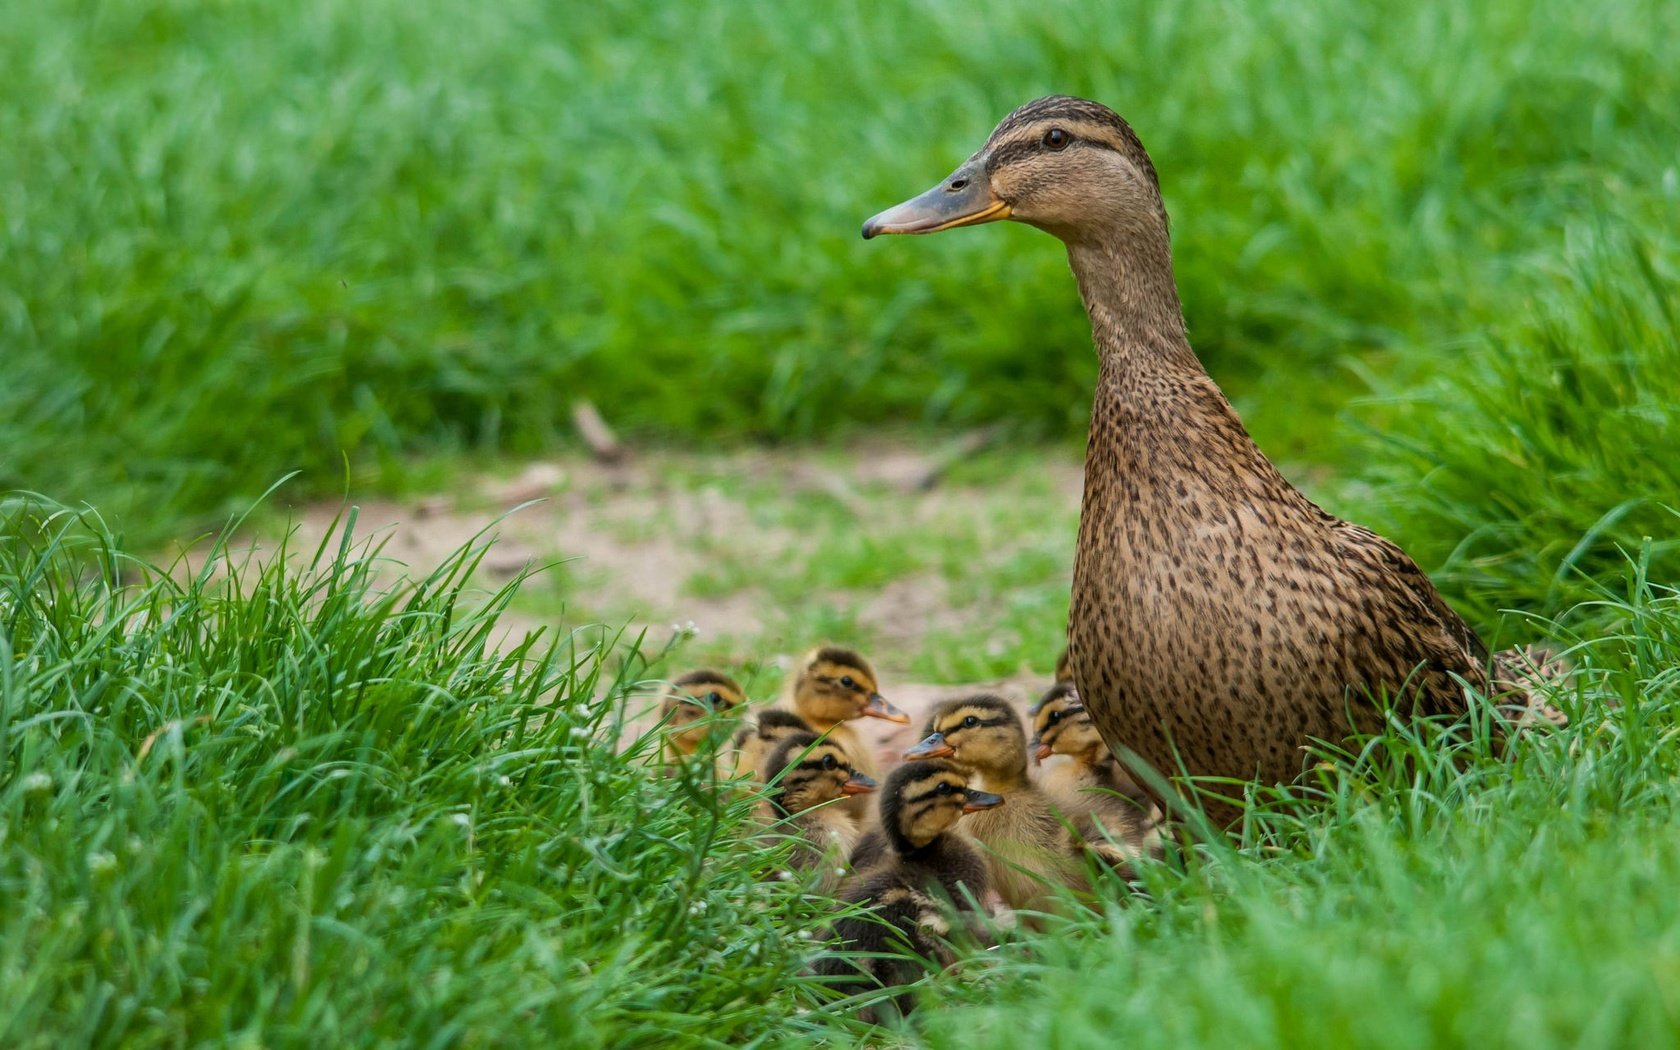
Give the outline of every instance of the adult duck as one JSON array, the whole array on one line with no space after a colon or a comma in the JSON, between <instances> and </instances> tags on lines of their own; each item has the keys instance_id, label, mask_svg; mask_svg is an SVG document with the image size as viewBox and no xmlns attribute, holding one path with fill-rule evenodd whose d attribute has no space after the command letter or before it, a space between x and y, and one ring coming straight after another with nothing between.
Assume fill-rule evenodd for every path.
<instances>
[{"instance_id":1,"label":"adult duck","mask_svg":"<svg viewBox=\"0 0 1680 1050\"><path fill-rule=\"evenodd\" d=\"M1188 342L1170 256L1167 218L1154 166L1129 124L1103 104L1057 95L1029 103L1003 119L979 151L933 189L867 220L862 235L926 233L1006 219L1033 225L1063 240L1092 329L1100 364L1090 429L1069 624L1072 677L1102 736L1120 756L1130 751L1167 776L1284 782L1299 774L1308 742L1380 730L1385 702L1415 713L1456 715L1467 709L1464 685L1489 690L1488 650L1408 556L1391 542L1325 512L1289 483L1258 448ZM1210 818L1226 823L1241 814L1238 804L1209 795L1203 798Z\"/></svg>"}]
</instances>

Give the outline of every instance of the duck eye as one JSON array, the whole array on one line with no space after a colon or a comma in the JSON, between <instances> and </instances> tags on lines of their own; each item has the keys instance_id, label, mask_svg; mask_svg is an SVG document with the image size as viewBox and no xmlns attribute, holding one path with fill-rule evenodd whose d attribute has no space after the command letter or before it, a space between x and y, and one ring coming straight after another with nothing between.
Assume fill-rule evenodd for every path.
<instances>
[{"instance_id":1,"label":"duck eye","mask_svg":"<svg viewBox=\"0 0 1680 1050\"><path fill-rule=\"evenodd\" d=\"M950 795L954 790L952 786L949 782L942 782L937 789L937 794L944 796Z\"/></svg>"},{"instance_id":2,"label":"duck eye","mask_svg":"<svg viewBox=\"0 0 1680 1050\"><path fill-rule=\"evenodd\" d=\"M705 698L708 704L714 708L720 705L722 701L721 695L718 692L714 691L708 693Z\"/></svg>"},{"instance_id":3,"label":"duck eye","mask_svg":"<svg viewBox=\"0 0 1680 1050\"><path fill-rule=\"evenodd\" d=\"M1060 151L1066 147L1070 141L1070 137L1064 129L1056 127L1048 130L1043 139L1044 145L1052 150Z\"/></svg>"},{"instance_id":4,"label":"duck eye","mask_svg":"<svg viewBox=\"0 0 1680 1050\"><path fill-rule=\"evenodd\" d=\"M840 678L840 685L847 689L856 689L856 684L854 680L851 676L847 675Z\"/></svg>"},{"instance_id":5,"label":"duck eye","mask_svg":"<svg viewBox=\"0 0 1680 1050\"><path fill-rule=\"evenodd\" d=\"M962 724L964 728L973 728L979 726L979 719L973 715L968 715L964 720Z\"/></svg>"},{"instance_id":6,"label":"duck eye","mask_svg":"<svg viewBox=\"0 0 1680 1050\"><path fill-rule=\"evenodd\" d=\"M1051 725L1057 725L1063 716L1063 711L1052 711L1048 718L1048 723Z\"/></svg>"},{"instance_id":7,"label":"duck eye","mask_svg":"<svg viewBox=\"0 0 1680 1050\"><path fill-rule=\"evenodd\" d=\"M835 768L837 764L835 757L831 754L823 756L821 765L824 770L831 770Z\"/></svg>"}]
</instances>

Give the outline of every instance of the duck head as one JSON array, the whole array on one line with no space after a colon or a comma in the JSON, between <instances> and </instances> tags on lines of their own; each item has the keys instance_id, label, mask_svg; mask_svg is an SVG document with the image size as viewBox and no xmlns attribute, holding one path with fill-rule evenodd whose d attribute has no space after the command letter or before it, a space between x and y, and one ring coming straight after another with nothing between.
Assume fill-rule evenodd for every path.
<instances>
[{"instance_id":1,"label":"duck head","mask_svg":"<svg viewBox=\"0 0 1680 1050\"><path fill-rule=\"evenodd\" d=\"M816 729L826 729L840 722L860 717L874 717L901 724L909 724L909 716L892 705L881 695L873 666L856 651L834 646L825 646L814 651L804 661L794 685L793 706Z\"/></svg>"},{"instance_id":2,"label":"duck head","mask_svg":"<svg viewBox=\"0 0 1680 1050\"><path fill-rule=\"evenodd\" d=\"M969 787L965 770L949 760L935 759L898 766L887 778L880 797L880 819L882 828L897 851L903 853L923 847L955 826L964 814L1003 805L1003 796Z\"/></svg>"},{"instance_id":3,"label":"duck head","mask_svg":"<svg viewBox=\"0 0 1680 1050\"><path fill-rule=\"evenodd\" d=\"M730 676L714 670L703 669L686 673L672 680L672 689L661 702L660 713L665 725L666 741L671 749L681 755L693 755L706 741L713 730L737 715L747 699L739 684Z\"/></svg>"},{"instance_id":4,"label":"duck head","mask_svg":"<svg viewBox=\"0 0 1680 1050\"><path fill-rule=\"evenodd\" d=\"M921 742L904 752L904 759L946 758L991 780L1025 777L1027 762L1026 736L1016 711L1003 698L990 694L979 695L947 701L936 706L924 727L926 735Z\"/></svg>"},{"instance_id":5,"label":"duck head","mask_svg":"<svg viewBox=\"0 0 1680 1050\"><path fill-rule=\"evenodd\" d=\"M1005 117L978 151L932 189L870 218L862 227L865 240L884 234L922 234L1007 219L1042 228L1070 244L1100 230L1129 225L1157 227L1165 234L1165 214L1154 166L1129 124L1106 106L1084 99L1058 95L1032 101Z\"/></svg>"}]
</instances>

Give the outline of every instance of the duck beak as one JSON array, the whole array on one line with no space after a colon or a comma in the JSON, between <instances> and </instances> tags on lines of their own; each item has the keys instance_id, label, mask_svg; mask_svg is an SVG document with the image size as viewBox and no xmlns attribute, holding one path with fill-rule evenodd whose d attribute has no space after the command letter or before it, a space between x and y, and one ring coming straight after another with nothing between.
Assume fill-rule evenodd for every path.
<instances>
[{"instance_id":1,"label":"duck beak","mask_svg":"<svg viewBox=\"0 0 1680 1050\"><path fill-rule=\"evenodd\" d=\"M1011 207L992 192L983 157L976 155L939 184L920 195L871 217L863 226L862 235L866 240L882 234L923 234L1010 218Z\"/></svg>"},{"instance_id":2,"label":"duck beak","mask_svg":"<svg viewBox=\"0 0 1680 1050\"><path fill-rule=\"evenodd\" d=\"M862 712L867 716L879 718L898 724L907 724L911 721L909 715L892 705L880 693L871 693Z\"/></svg>"},{"instance_id":3,"label":"duck beak","mask_svg":"<svg viewBox=\"0 0 1680 1050\"><path fill-rule=\"evenodd\" d=\"M1036 738L1028 746L1033 749L1034 756L1037 761L1042 762L1053 755L1053 749L1051 745L1047 744Z\"/></svg>"},{"instance_id":4,"label":"duck beak","mask_svg":"<svg viewBox=\"0 0 1680 1050\"><path fill-rule=\"evenodd\" d=\"M844 796L852 796L870 793L876 790L878 785L874 779L864 774L855 772L841 787L841 791Z\"/></svg>"},{"instance_id":5,"label":"duck beak","mask_svg":"<svg viewBox=\"0 0 1680 1050\"><path fill-rule=\"evenodd\" d=\"M946 757L954 754L955 750L945 739L941 733L936 732L903 753L903 759L917 759Z\"/></svg>"},{"instance_id":6,"label":"duck beak","mask_svg":"<svg viewBox=\"0 0 1680 1050\"><path fill-rule=\"evenodd\" d=\"M963 811L967 813L994 808L1005 803L1005 799L1000 795L968 788Z\"/></svg>"}]
</instances>

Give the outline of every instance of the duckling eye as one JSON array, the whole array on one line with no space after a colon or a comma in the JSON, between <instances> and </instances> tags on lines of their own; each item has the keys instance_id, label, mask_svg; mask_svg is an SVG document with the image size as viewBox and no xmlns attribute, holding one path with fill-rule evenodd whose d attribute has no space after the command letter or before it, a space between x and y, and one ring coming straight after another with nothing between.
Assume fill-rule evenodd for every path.
<instances>
[{"instance_id":1,"label":"duckling eye","mask_svg":"<svg viewBox=\"0 0 1680 1050\"><path fill-rule=\"evenodd\" d=\"M942 782L936 790L937 795L946 796L951 794L954 790L951 784L947 782Z\"/></svg>"},{"instance_id":2,"label":"duckling eye","mask_svg":"<svg viewBox=\"0 0 1680 1050\"><path fill-rule=\"evenodd\" d=\"M831 770L835 768L837 764L835 757L831 754L823 756L821 765L824 770Z\"/></svg>"},{"instance_id":3,"label":"duckling eye","mask_svg":"<svg viewBox=\"0 0 1680 1050\"><path fill-rule=\"evenodd\" d=\"M1048 717L1048 725L1056 725L1063 717L1063 711L1052 711Z\"/></svg>"},{"instance_id":4,"label":"duckling eye","mask_svg":"<svg viewBox=\"0 0 1680 1050\"><path fill-rule=\"evenodd\" d=\"M704 698L709 705L715 708L721 704L722 698L718 692L714 691L708 693Z\"/></svg>"},{"instance_id":5,"label":"duckling eye","mask_svg":"<svg viewBox=\"0 0 1680 1050\"><path fill-rule=\"evenodd\" d=\"M1065 148L1070 141L1070 137L1066 131L1058 127L1053 127L1046 132L1043 139L1044 145L1052 150L1059 151Z\"/></svg>"},{"instance_id":6,"label":"duckling eye","mask_svg":"<svg viewBox=\"0 0 1680 1050\"><path fill-rule=\"evenodd\" d=\"M965 728L973 728L979 726L979 719L973 715L968 715L963 721L962 726Z\"/></svg>"},{"instance_id":7,"label":"duckling eye","mask_svg":"<svg viewBox=\"0 0 1680 1050\"><path fill-rule=\"evenodd\" d=\"M856 689L856 684L854 680L850 675L840 677L839 684L846 689Z\"/></svg>"}]
</instances>

